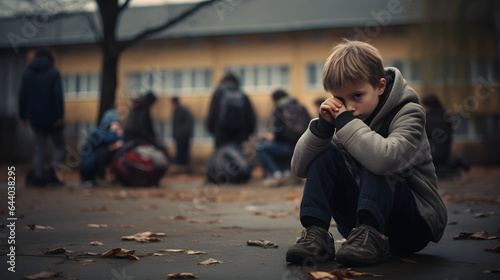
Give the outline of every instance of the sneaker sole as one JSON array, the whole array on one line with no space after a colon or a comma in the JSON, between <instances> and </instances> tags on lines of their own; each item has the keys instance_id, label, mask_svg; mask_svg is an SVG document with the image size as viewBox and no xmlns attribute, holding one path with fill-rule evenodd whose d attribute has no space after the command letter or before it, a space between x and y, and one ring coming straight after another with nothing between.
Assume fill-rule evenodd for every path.
<instances>
[{"instance_id":1,"label":"sneaker sole","mask_svg":"<svg viewBox=\"0 0 500 280\"><path fill-rule=\"evenodd\" d=\"M359 260L359 256L347 256L337 255L336 262L347 266L369 266L378 264L386 261L391 258L391 254L389 254L373 260Z\"/></svg>"},{"instance_id":2,"label":"sneaker sole","mask_svg":"<svg viewBox=\"0 0 500 280\"><path fill-rule=\"evenodd\" d=\"M291 263L294 264L299 265L303 264L304 260L308 259L314 260L317 262L328 261L333 260L335 259L335 255L331 255L325 260L316 260L315 255L311 255L311 253L310 252L299 249L293 248L294 249L289 249L286 254L286 261Z\"/></svg>"}]
</instances>

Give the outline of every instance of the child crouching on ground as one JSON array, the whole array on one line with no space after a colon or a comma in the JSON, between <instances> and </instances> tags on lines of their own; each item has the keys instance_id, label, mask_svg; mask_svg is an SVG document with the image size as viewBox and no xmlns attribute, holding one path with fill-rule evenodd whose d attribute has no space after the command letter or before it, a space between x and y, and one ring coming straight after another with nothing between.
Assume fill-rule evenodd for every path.
<instances>
[{"instance_id":1,"label":"child crouching on ground","mask_svg":"<svg viewBox=\"0 0 500 280\"><path fill-rule=\"evenodd\" d=\"M300 221L305 228L296 244L288 249L286 256L288 262L299 264L314 260L318 261L333 260L346 265L372 265L386 260L394 253L412 253L422 250L430 241L439 242L447 223L447 210L437 190L437 181L425 129L425 113L414 90L408 86L399 70L391 67L383 68L382 59L377 49L367 43L345 40L332 50L325 64L323 72L323 86L332 96L320 105L319 118L313 120L296 145L291 165L293 174L307 179L300 208ZM347 240L335 255L334 238L328 231L332 216L339 231Z\"/></svg>"}]
</instances>

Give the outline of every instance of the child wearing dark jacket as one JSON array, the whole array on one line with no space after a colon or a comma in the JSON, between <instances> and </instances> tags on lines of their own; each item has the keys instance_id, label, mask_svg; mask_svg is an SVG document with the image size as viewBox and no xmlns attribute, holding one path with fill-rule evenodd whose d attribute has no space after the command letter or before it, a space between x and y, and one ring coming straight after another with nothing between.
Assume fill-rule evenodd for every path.
<instances>
[{"instance_id":1,"label":"child wearing dark jacket","mask_svg":"<svg viewBox=\"0 0 500 280\"><path fill-rule=\"evenodd\" d=\"M298 264L311 260L322 261L335 259L339 263L347 265L371 265L385 261L394 253L412 253L423 249L430 241L438 242L442 236L447 222L447 210L438 191L436 175L425 130L425 113L414 90L408 86L398 69L390 67L384 69L381 56L376 48L363 42L345 40L333 49L325 64L323 72L323 86L332 96L323 102L319 109L319 117L311 121L308 129L299 140L295 148L291 165L293 174L307 178L300 208L300 221L305 228L296 244L288 249L286 256L288 262ZM347 240L336 253L333 237L328 231L332 216L340 233Z\"/></svg>"}]
</instances>

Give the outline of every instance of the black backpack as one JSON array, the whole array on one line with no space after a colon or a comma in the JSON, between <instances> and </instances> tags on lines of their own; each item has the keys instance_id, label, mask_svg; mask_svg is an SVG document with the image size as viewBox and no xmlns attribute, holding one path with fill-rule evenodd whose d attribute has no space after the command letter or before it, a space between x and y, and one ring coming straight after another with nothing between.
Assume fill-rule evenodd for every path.
<instances>
[{"instance_id":1,"label":"black backpack","mask_svg":"<svg viewBox=\"0 0 500 280\"><path fill-rule=\"evenodd\" d=\"M219 112L217 123L220 129L225 132L233 133L237 133L241 131L246 121L246 112L245 108L246 100L245 96L243 92L239 90L234 90L226 89L221 93Z\"/></svg>"},{"instance_id":2,"label":"black backpack","mask_svg":"<svg viewBox=\"0 0 500 280\"><path fill-rule=\"evenodd\" d=\"M239 183L245 182L249 180L253 166L252 162L250 161L236 145L227 145L217 149L210 157L207 163L207 181L220 185Z\"/></svg>"},{"instance_id":3,"label":"black backpack","mask_svg":"<svg viewBox=\"0 0 500 280\"><path fill-rule=\"evenodd\" d=\"M284 104L283 113L283 120L284 128L283 136L287 139L291 141L296 142L307 129L310 121L310 117L306 108L302 105L298 103L296 99L291 99L290 101Z\"/></svg>"}]
</instances>

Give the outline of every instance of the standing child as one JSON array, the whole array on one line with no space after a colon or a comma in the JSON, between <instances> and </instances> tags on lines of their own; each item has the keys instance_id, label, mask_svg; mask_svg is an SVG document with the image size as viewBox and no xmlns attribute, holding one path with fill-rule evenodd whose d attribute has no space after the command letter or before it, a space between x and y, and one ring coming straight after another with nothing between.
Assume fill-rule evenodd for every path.
<instances>
[{"instance_id":1,"label":"standing child","mask_svg":"<svg viewBox=\"0 0 500 280\"><path fill-rule=\"evenodd\" d=\"M425 113L414 90L408 86L398 69L390 67L384 69L381 56L376 48L364 42L344 40L332 50L323 69L323 86L332 96L323 102L319 110L319 118L312 121L308 129L297 143L292 160L292 172L300 177L307 177L300 212L300 221L305 228L296 244L289 248L286 255L287 261L298 264L310 258L320 261L336 259L338 263L349 265L372 265L387 260L394 253L412 253L423 249L430 241L439 242L447 223L447 210L437 190L437 181L425 129ZM332 216L336 222L338 230L347 240L336 254L332 235L328 231Z\"/></svg>"}]
</instances>

